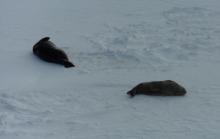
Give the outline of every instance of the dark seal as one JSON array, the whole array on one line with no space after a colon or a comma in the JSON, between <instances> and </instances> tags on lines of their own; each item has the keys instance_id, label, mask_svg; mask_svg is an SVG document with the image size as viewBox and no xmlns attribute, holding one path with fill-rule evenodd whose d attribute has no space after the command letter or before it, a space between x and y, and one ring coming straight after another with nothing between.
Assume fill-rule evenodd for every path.
<instances>
[{"instance_id":1,"label":"dark seal","mask_svg":"<svg viewBox=\"0 0 220 139\"><path fill-rule=\"evenodd\" d=\"M138 84L138 85L128 92L126 93L132 97L139 94L149 95L160 96L182 96L186 94L186 92L185 88L184 88L177 83L173 81L169 80L164 80L166 81L158 81L146 82Z\"/></svg>"},{"instance_id":2,"label":"dark seal","mask_svg":"<svg viewBox=\"0 0 220 139\"><path fill-rule=\"evenodd\" d=\"M74 64L70 62L65 52L62 50L56 47L55 44L48 40L51 38L47 37L44 37L46 38L43 38L33 46L33 53L41 59L48 62L55 63L63 65L67 68L72 67L74 67Z\"/></svg>"}]
</instances>

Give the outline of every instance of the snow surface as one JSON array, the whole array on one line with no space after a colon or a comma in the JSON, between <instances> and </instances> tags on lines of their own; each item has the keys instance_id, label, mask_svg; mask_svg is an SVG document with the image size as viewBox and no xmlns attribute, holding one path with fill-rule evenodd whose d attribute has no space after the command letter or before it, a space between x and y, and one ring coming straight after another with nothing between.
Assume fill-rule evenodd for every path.
<instances>
[{"instance_id":1,"label":"snow surface","mask_svg":"<svg viewBox=\"0 0 220 139\"><path fill-rule=\"evenodd\" d=\"M1 65L0 74L0 139L178 139L216 139L220 137L220 45L220 0L61 0L0 0L0 61ZM166 79L174 80L187 88L188 94L183 97L167 97L137 96L131 99L125 93L138 83L146 81L164 80ZM32 47L40 38L50 36L52 41L67 52L70 58L78 67L67 69L55 64L51 64L41 61L32 54Z\"/></svg>"}]
</instances>

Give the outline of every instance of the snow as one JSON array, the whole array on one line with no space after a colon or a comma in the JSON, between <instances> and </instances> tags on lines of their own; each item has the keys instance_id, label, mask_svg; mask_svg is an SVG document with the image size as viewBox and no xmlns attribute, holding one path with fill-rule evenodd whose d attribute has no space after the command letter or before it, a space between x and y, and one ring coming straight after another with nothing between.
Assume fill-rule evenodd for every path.
<instances>
[{"instance_id":1,"label":"snow","mask_svg":"<svg viewBox=\"0 0 220 139\"><path fill-rule=\"evenodd\" d=\"M160 138L167 139L215 139L220 137L220 109L220 96L219 92L220 86L220 64L220 37L220 2L216 0L135 0L52 0L22 0L18 1L10 0L0 0L0 61L1 65L0 74L0 139L98 139L156 139ZM136 96L131 99L125 93L140 82L162 80L172 79L185 87L189 93L183 97ZM32 46L40 39L48 35L56 45L66 51L69 57L77 67L68 69L59 65L47 63L40 60L32 54Z\"/></svg>"}]
</instances>

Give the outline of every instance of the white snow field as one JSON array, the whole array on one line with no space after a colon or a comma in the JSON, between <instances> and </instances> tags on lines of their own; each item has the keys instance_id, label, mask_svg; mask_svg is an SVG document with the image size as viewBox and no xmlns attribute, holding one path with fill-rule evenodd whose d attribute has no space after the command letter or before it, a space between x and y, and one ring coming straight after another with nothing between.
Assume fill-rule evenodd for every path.
<instances>
[{"instance_id":1,"label":"white snow field","mask_svg":"<svg viewBox=\"0 0 220 139\"><path fill-rule=\"evenodd\" d=\"M220 16L220 0L214 0L0 0L0 122L0 139L216 139L220 138ZM129 98L126 93L138 83L148 81L166 80L167 79L174 80L185 87L188 92L186 96L181 97L137 96ZM77 67L67 69L62 66L41 61L32 52L32 46L39 40L48 35L54 43L66 52Z\"/></svg>"}]
</instances>

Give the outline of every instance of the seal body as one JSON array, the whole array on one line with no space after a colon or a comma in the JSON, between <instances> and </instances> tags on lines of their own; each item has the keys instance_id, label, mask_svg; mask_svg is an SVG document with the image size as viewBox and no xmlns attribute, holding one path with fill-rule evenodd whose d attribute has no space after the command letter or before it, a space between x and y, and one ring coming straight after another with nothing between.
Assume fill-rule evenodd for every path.
<instances>
[{"instance_id":1,"label":"seal body","mask_svg":"<svg viewBox=\"0 0 220 139\"><path fill-rule=\"evenodd\" d=\"M48 62L55 63L63 65L67 68L72 67L74 67L74 64L70 62L65 52L62 50L56 47L55 44L48 40L51 39L48 37L44 37L46 38L43 38L39 41L33 46L33 53L41 59Z\"/></svg>"},{"instance_id":2,"label":"seal body","mask_svg":"<svg viewBox=\"0 0 220 139\"><path fill-rule=\"evenodd\" d=\"M177 83L173 81L169 80L164 80L166 81L157 81L147 82L141 83L139 84L128 92L126 93L132 97L139 94L151 95L160 96L182 96L186 94L186 92L185 88L184 88Z\"/></svg>"}]
</instances>

